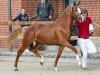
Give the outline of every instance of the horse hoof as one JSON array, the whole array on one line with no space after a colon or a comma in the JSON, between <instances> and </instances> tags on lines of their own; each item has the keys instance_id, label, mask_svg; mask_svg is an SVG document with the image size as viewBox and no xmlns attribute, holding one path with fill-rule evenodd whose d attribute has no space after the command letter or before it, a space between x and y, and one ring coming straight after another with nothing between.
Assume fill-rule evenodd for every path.
<instances>
[{"instance_id":1,"label":"horse hoof","mask_svg":"<svg viewBox=\"0 0 100 75\"><path fill-rule=\"evenodd\" d=\"M79 68L82 68L82 65L78 65Z\"/></svg>"},{"instance_id":2,"label":"horse hoof","mask_svg":"<svg viewBox=\"0 0 100 75\"><path fill-rule=\"evenodd\" d=\"M90 70L86 67L82 67L83 70Z\"/></svg>"},{"instance_id":3,"label":"horse hoof","mask_svg":"<svg viewBox=\"0 0 100 75\"><path fill-rule=\"evenodd\" d=\"M14 71L18 71L18 67L17 69L16 67Z\"/></svg>"},{"instance_id":4,"label":"horse hoof","mask_svg":"<svg viewBox=\"0 0 100 75\"><path fill-rule=\"evenodd\" d=\"M13 70L16 71L18 71L18 69Z\"/></svg>"},{"instance_id":5,"label":"horse hoof","mask_svg":"<svg viewBox=\"0 0 100 75\"><path fill-rule=\"evenodd\" d=\"M56 67L55 66L55 71L58 72L58 68Z\"/></svg>"},{"instance_id":6,"label":"horse hoof","mask_svg":"<svg viewBox=\"0 0 100 75\"><path fill-rule=\"evenodd\" d=\"M43 65L43 62L40 62L41 65Z\"/></svg>"},{"instance_id":7,"label":"horse hoof","mask_svg":"<svg viewBox=\"0 0 100 75\"><path fill-rule=\"evenodd\" d=\"M81 66L81 62L79 60L78 62L78 66Z\"/></svg>"}]
</instances>

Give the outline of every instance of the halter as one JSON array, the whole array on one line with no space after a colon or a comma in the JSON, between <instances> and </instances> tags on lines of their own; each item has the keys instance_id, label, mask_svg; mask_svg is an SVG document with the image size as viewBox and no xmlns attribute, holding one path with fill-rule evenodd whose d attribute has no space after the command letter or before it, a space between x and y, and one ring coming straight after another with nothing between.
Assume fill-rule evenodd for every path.
<instances>
[{"instance_id":1,"label":"halter","mask_svg":"<svg viewBox=\"0 0 100 75\"><path fill-rule=\"evenodd\" d=\"M82 13L80 8L78 7L77 9L79 13L78 15L77 14L75 18L76 20L79 15L81 15L82 18L81 12Z\"/></svg>"}]
</instances>

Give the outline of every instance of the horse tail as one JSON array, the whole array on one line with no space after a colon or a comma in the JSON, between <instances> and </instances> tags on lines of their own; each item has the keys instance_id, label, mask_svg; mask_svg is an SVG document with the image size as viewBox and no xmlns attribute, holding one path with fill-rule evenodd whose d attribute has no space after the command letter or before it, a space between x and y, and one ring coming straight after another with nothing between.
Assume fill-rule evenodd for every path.
<instances>
[{"instance_id":1,"label":"horse tail","mask_svg":"<svg viewBox=\"0 0 100 75\"><path fill-rule=\"evenodd\" d=\"M13 42L19 35L23 33L23 29L21 28L18 29L12 32L10 36L6 38L6 47L10 46Z\"/></svg>"}]
</instances>

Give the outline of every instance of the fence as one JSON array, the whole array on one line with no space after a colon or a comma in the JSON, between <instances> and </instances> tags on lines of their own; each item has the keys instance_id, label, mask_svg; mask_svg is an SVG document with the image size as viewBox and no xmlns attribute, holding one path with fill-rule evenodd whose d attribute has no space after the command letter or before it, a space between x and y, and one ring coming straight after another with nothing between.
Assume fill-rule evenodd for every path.
<instances>
[{"instance_id":1,"label":"fence","mask_svg":"<svg viewBox=\"0 0 100 75\"><path fill-rule=\"evenodd\" d=\"M37 25L41 23L45 25L48 24L50 24L54 21L26 21L22 22L24 21L20 22L16 21L17 22L10 22L4 21L0 21L0 25L4 26L15 25L13 24L19 25L24 24L25 25L29 25L27 24L32 25ZM92 36L89 38L95 41L100 41L100 36ZM6 35L0 35L0 41L3 39L5 39L10 35L8 34ZM72 35L71 40L76 40L77 38L77 36L73 36ZM16 39L22 39L22 36L20 36ZM11 49L10 51L12 51Z\"/></svg>"}]
</instances>

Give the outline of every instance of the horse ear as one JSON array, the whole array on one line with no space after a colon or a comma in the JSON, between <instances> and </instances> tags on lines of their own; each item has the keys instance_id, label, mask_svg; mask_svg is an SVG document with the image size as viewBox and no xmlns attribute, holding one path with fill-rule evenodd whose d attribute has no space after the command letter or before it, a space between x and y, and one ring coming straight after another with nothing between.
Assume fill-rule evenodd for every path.
<instances>
[{"instance_id":1,"label":"horse ear","mask_svg":"<svg viewBox=\"0 0 100 75\"><path fill-rule=\"evenodd\" d=\"M75 5L79 5L81 1L78 2L78 4L75 0L73 4L75 7Z\"/></svg>"},{"instance_id":2,"label":"horse ear","mask_svg":"<svg viewBox=\"0 0 100 75\"><path fill-rule=\"evenodd\" d=\"M76 4L79 5L81 1L80 1Z\"/></svg>"},{"instance_id":3,"label":"horse ear","mask_svg":"<svg viewBox=\"0 0 100 75\"><path fill-rule=\"evenodd\" d=\"M74 1L73 5L75 6L76 5L76 1Z\"/></svg>"}]
</instances>

